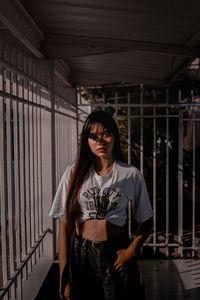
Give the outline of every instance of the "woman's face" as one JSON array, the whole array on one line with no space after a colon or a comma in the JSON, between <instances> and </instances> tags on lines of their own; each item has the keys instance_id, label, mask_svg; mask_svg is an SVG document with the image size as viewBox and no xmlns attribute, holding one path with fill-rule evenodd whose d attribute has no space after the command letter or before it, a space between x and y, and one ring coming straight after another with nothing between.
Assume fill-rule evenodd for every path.
<instances>
[{"instance_id":1,"label":"woman's face","mask_svg":"<svg viewBox=\"0 0 200 300\"><path fill-rule=\"evenodd\" d=\"M88 139L88 143L91 150L97 157L102 158L111 158L113 157L112 150L113 152L114 141L114 137L113 133L109 132L102 124L98 123L95 123L91 128L90 133Z\"/></svg>"}]
</instances>

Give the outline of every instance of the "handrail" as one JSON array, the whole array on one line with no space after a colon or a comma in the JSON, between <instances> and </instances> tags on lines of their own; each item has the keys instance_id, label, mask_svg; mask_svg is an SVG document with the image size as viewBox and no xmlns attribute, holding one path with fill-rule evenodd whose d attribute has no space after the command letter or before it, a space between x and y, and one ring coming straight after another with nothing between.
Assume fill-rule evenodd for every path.
<instances>
[{"instance_id":1,"label":"handrail","mask_svg":"<svg viewBox=\"0 0 200 300\"><path fill-rule=\"evenodd\" d=\"M53 234L53 232L49 227L47 230L43 232L43 233L40 237L40 238L36 243L32 250L27 253L26 257L21 264L20 267L16 270L11 278L4 287L0 288L0 291L4 291L2 292L0 292L0 297L3 297L8 291L12 285L15 281L18 276L22 271L23 269L26 265L32 256L35 252L38 247L48 232L52 234Z\"/></svg>"}]
</instances>

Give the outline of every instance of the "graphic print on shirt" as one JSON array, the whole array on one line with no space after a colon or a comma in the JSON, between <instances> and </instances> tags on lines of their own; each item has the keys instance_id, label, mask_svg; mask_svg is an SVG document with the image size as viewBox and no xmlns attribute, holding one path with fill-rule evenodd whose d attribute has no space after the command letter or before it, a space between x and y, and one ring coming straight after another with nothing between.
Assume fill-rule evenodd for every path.
<instances>
[{"instance_id":1,"label":"graphic print on shirt","mask_svg":"<svg viewBox=\"0 0 200 300\"><path fill-rule=\"evenodd\" d=\"M110 211L115 209L118 203L117 198L121 196L121 194L118 190L110 188L105 188L102 193L103 194L100 194L100 190L96 187L92 188L90 188L81 194L86 198L85 203L85 209L89 211L89 216L92 218L104 218L106 214Z\"/></svg>"}]
</instances>

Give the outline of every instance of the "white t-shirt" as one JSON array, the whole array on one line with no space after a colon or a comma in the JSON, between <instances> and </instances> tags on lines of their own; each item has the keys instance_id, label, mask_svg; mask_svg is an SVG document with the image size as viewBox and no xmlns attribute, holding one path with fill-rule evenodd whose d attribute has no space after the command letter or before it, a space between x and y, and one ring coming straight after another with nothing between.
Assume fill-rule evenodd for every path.
<instances>
[{"instance_id":1,"label":"white t-shirt","mask_svg":"<svg viewBox=\"0 0 200 300\"><path fill-rule=\"evenodd\" d=\"M127 219L127 210L128 202L131 201L133 214L137 221L141 223L153 216L153 213L146 186L144 178L140 171L135 167L119 161L114 161L113 167L110 173L104 176L101 176L96 173L93 166L90 169L83 182L79 197L79 201L82 213L81 219L76 220L76 223L80 223L93 218L104 219L118 226L124 226ZM67 190L70 177L74 164L68 166L63 175L60 182L52 205L48 215L66 221L65 207Z\"/></svg>"}]
</instances>

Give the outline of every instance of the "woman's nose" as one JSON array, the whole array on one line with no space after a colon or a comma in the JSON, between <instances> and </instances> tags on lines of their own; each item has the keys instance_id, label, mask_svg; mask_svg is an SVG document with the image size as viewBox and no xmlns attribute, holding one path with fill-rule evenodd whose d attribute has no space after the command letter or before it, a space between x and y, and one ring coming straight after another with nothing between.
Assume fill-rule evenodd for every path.
<instances>
[{"instance_id":1,"label":"woman's nose","mask_svg":"<svg viewBox=\"0 0 200 300\"><path fill-rule=\"evenodd\" d=\"M102 136L97 136L97 137L96 141L101 144L104 144L105 142Z\"/></svg>"}]
</instances>

